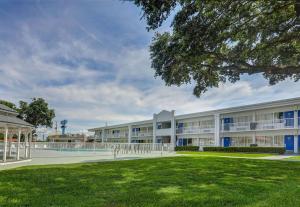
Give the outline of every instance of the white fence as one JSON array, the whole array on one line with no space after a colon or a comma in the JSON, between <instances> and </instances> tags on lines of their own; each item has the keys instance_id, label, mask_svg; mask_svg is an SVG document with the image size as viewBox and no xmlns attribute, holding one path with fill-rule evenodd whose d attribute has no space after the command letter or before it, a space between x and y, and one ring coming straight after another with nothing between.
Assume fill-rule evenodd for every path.
<instances>
[{"instance_id":1,"label":"white fence","mask_svg":"<svg viewBox=\"0 0 300 207\"><path fill-rule=\"evenodd\" d=\"M140 153L138 152L145 153L149 153L153 151L172 151L175 149L171 148L171 144L167 144L155 143L156 144L148 143L130 143L132 144L124 143L101 143L93 142L95 143L87 142L33 142L31 146L32 149L41 150L48 150L69 151L67 150L74 151L92 151L111 150L121 152L125 152L132 153L130 152Z\"/></svg>"}]
</instances>

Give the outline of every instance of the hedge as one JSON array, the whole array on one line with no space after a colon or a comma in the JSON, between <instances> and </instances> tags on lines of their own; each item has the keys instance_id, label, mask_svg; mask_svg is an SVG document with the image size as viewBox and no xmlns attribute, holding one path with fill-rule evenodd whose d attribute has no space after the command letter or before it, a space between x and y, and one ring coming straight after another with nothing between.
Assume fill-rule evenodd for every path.
<instances>
[{"instance_id":1,"label":"hedge","mask_svg":"<svg viewBox=\"0 0 300 207\"><path fill-rule=\"evenodd\" d=\"M197 146L176 146L175 149L175 151L199 151L199 147Z\"/></svg>"},{"instance_id":2,"label":"hedge","mask_svg":"<svg viewBox=\"0 0 300 207\"><path fill-rule=\"evenodd\" d=\"M258 153L269 153L284 154L286 150L285 149L284 147L203 147L203 151L207 151L222 152L241 152Z\"/></svg>"}]
</instances>

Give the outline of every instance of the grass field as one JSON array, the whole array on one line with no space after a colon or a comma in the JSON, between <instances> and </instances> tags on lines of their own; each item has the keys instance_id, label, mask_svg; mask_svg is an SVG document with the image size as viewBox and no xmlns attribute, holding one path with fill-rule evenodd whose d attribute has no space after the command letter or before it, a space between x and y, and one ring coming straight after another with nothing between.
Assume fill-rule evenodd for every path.
<instances>
[{"instance_id":1,"label":"grass field","mask_svg":"<svg viewBox=\"0 0 300 207\"><path fill-rule=\"evenodd\" d=\"M197 207L201 206L216 207L225 206L230 207L234 206L247 207L253 206L292 207L299 206L300 200L300 163L296 162L273 161L196 156L184 156L180 157L138 160L80 164L24 167L11 170L0 171L0 206L23 206L36 207L49 206L94 207L105 206L109 207L120 206L173 206L188 207L193 206Z\"/></svg>"},{"instance_id":2,"label":"grass field","mask_svg":"<svg viewBox=\"0 0 300 207\"><path fill-rule=\"evenodd\" d=\"M189 155L194 156L213 156L217 157L220 156L237 157L253 158L266 157L270 156L274 156L276 154L272 154L252 153L238 153L220 152L187 152L181 151L183 152L177 152L177 154Z\"/></svg>"}]
</instances>

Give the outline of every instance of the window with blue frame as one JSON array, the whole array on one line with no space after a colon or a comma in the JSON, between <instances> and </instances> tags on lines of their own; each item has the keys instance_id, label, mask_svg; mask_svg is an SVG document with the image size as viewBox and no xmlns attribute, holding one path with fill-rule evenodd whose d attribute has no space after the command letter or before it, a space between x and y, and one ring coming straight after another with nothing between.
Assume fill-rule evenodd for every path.
<instances>
[{"instance_id":1,"label":"window with blue frame","mask_svg":"<svg viewBox=\"0 0 300 207\"><path fill-rule=\"evenodd\" d=\"M225 118L223 119L224 127L224 131L229 131L230 129L230 127L233 122L233 118L231 117L229 118Z\"/></svg>"},{"instance_id":2,"label":"window with blue frame","mask_svg":"<svg viewBox=\"0 0 300 207\"><path fill-rule=\"evenodd\" d=\"M178 133L183 133L183 131L184 123L178 123L177 127L178 129Z\"/></svg>"},{"instance_id":3,"label":"window with blue frame","mask_svg":"<svg viewBox=\"0 0 300 207\"><path fill-rule=\"evenodd\" d=\"M283 113L285 122L285 126L289 127L293 127L294 125L294 111L288 111Z\"/></svg>"},{"instance_id":4,"label":"window with blue frame","mask_svg":"<svg viewBox=\"0 0 300 207\"><path fill-rule=\"evenodd\" d=\"M132 132L139 132L140 130L140 128L132 128Z\"/></svg>"}]
</instances>

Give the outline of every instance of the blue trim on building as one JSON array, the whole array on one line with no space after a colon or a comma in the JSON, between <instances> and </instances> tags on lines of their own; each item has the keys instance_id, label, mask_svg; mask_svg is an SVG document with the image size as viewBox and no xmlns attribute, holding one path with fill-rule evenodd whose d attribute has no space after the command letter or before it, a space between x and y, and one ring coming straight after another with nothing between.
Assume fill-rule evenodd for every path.
<instances>
[{"instance_id":1,"label":"blue trim on building","mask_svg":"<svg viewBox=\"0 0 300 207\"><path fill-rule=\"evenodd\" d=\"M224 129L225 131L229 131L230 129L230 124L233 123L233 118L232 117L230 118L223 118L224 125Z\"/></svg>"},{"instance_id":2,"label":"blue trim on building","mask_svg":"<svg viewBox=\"0 0 300 207\"><path fill-rule=\"evenodd\" d=\"M294 125L294 111L286 111L285 113L284 111L285 126L293 127Z\"/></svg>"},{"instance_id":3,"label":"blue trim on building","mask_svg":"<svg viewBox=\"0 0 300 207\"><path fill-rule=\"evenodd\" d=\"M178 133L183 133L183 131L184 123L178 123Z\"/></svg>"}]
</instances>

